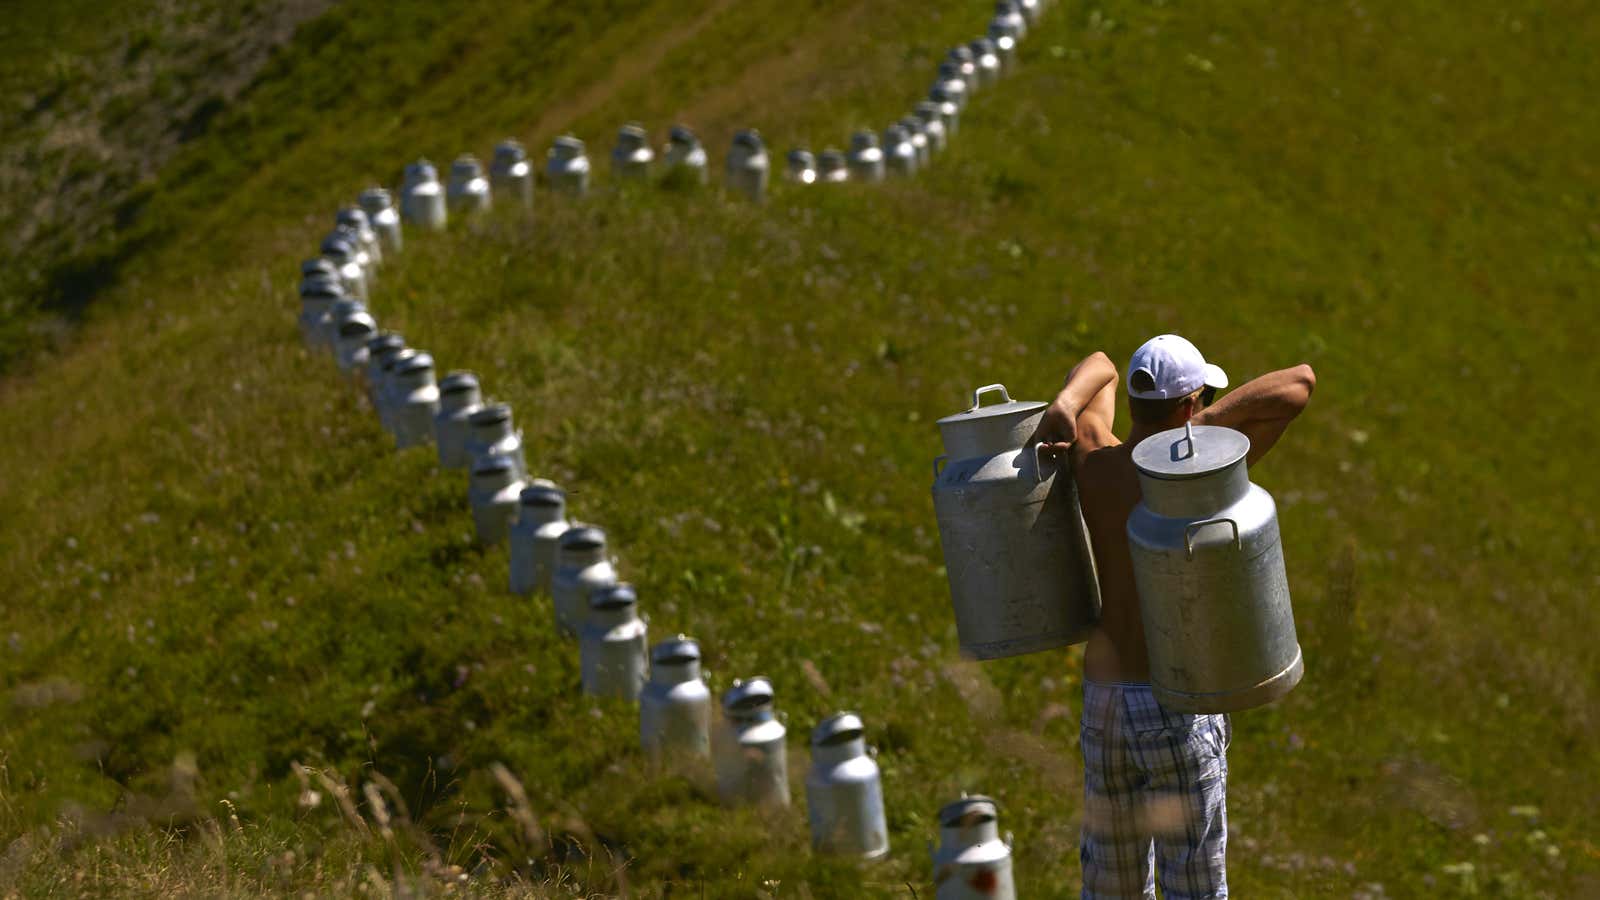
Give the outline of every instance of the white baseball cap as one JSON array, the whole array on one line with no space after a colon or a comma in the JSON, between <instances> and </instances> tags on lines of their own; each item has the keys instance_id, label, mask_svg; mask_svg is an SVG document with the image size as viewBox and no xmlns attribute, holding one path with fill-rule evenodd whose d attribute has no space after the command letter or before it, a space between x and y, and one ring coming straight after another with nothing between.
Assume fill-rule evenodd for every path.
<instances>
[{"instance_id":1,"label":"white baseball cap","mask_svg":"<svg viewBox=\"0 0 1600 900\"><path fill-rule=\"evenodd\" d=\"M1128 392L1131 397L1142 399L1171 399L1184 397L1203 387L1226 388L1229 383L1227 375L1220 367L1207 363L1198 349L1190 341L1180 336L1165 333L1149 340L1134 353L1127 371ZM1135 384L1149 384L1154 385L1140 391Z\"/></svg>"}]
</instances>

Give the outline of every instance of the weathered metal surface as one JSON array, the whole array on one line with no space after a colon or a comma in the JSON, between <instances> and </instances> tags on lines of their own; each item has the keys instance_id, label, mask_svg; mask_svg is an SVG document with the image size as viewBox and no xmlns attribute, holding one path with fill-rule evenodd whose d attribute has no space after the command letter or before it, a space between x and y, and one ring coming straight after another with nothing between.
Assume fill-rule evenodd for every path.
<instances>
[{"instance_id":1,"label":"weathered metal surface","mask_svg":"<svg viewBox=\"0 0 1600 900\"><path fill-rule=\"evenodd\" d=\"M806 777L806 793L813 848L819 852L873 859L883 857L889 850L888 832L879 767L867 751L862 720L853 713L846 712L827 718L811 734L811 764Z\"/></svg>"},{"instance_id":2,"label":"weathered metal surface","mask_svg":"<svg viewBox=\"0 0 1600 900\"><path fill-rule=\"evenodd\" d=\"M965 796L947 805L939 813L941 843L933 854L933 863L936 900L1015 900L1016 895L1012 867L1012 853L1009 839L1002 840L998 830L998 806L988 796Z\"/></svg>"},{"instance_id":3,"label":"weathered metal surface","mask_svg":"<svg viewBox=\"0 0 1600 900\"><path fill-rule=\"evenodd\" d=\"M1271 495L1249 480L1246 464L1250 443L1244 434L1218 426L1189 426L1148 437L1133 450L1143 497L1130 516L1127 527L1148 652L1152 685L1159 703L1175 712L1228 713L1267 704L1292 690L1303 677L1303 658L1296 634L1275 505Z\"/></svg>"},{"instance_id":4,"label":"weathered metal surface","mask_svg":"<svg viewBox=\"0 0 1600 900\"><path fill-rule=\"evenodd\" d=\"M1092 554L1071 473L1041 459L1035 448L1024 448L1047 405L1041 402L1012 401L1001 384L976 389L972 408L939 421L947 456L935 461L933 497L962 652L978 659L1007 657L1086 641L1099 616L1100 598ZM981 404L985 395L996 394L1004 402L986 407Z\"/></svg>"}]
</instances>

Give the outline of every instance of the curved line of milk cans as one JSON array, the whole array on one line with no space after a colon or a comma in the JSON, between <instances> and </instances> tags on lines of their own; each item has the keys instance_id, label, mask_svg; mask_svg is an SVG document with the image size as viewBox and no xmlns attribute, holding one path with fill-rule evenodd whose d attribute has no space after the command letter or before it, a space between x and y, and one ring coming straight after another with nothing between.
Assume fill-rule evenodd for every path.
<instances>
[{"instance_id":1,"label":"curved line of milk cans","mask_svg":"<svg viewBox=\"0 0 1600 900\"><path fill-rule=\"evenodd\" d=\"M446 185L425 158L406 167L398 211L388 190L376 187L361 192L357 206L341 209L317 257L302 263L300 330L308 347L330 350L339 370L361 384L399 450L434 443L441 468L469 471L468 499L480 544L509 543L511 593L550 595L557 630L579 640L583 692L638 702L641 746L658 762L712 760L720 800L729 805L788 806L786 718L775 711L773 686L766 677L736 679L722 697L722 718L712 723L710 691L701 675L699 644L681 634L650 647L634 587L621 581L601 527L568 520L564 490L530 474L510 404L486 399L476 374L459 370L437 380L434 359L393 332L382 332L366 305L379 266L403 248L402 222L428 230L443 230L451 215L487 210L496 197L527 207L533 204L535 173L521 145L510 139L497 146L488 175L470 153L453 162ZM816 157L803 147L789 151L784 178L795 184L868 182L913 175L949 143L969 98L1015 65L1017 45L1038 18L1045 0L1000 0L986 36L950 50L924 103L882 133L856 131L847 153L831 148ZM820 852L876 859L890 850L879 771L860 716L843 711L822 721L813 731L806 789L813 846ZM1014 898L1009 835L1000 837L994 799L965 795L939 810L941 844L933 853L936 897ZM759 202L765 197L770 167L764 144L756 130L736 133L725 164L727 189ZM582 140L562 135L549 151L545 174L551 192L581 197L588 191L591 167ZM612 154L612 174L619 180L650 181L657 157L642 126L624 125ZM661 154L665 177L707 182L709 158L692 131L678 124Z\"/></svg>"}]
</instances>

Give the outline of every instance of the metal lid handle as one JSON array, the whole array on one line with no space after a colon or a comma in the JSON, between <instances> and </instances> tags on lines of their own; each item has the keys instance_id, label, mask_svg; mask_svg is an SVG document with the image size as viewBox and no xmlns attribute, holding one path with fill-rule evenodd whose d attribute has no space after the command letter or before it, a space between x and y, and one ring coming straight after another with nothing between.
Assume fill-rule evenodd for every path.
<instances>
[{"instance_id":1,"label":"metal lid handle","mask_svg":"<svg viewBox=\"0 0 1600 900\"><path fill-rule=\"evenodd\" d=\"M977 388L974 392L974 400L972 409L978 409L982 404L981 396L988 392L998 391L1005 402L1012 402L1006 389L1003 384L996 383Z\"/></svg>"}]
</instances>

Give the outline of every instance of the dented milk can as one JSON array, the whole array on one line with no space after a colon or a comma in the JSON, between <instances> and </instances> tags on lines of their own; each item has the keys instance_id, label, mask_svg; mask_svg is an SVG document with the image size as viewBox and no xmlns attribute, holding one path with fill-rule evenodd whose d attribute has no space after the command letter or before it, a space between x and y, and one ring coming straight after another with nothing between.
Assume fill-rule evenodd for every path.
<instances>
[{"instance_id":1,"label":"dented milk can","mask_svg":"<svg viewBox=\"0 0 1600 900\"><path fill-rule=\"evenodd\" d=\"M448 219L444 188L439 182L437 172L432 163L425 159L420 159L406 167L401 190L401 216L403 220L428 230L440 231L446 227Z\"/></svg>"},{"instance_id":2,"label":"dented milk can","mask_svg":"<svg viewBox=\"0 0 1600 900\"><path fill-rule=\"evenodd\" d=\"M468 453L473 460L492 455L505 455L513 461L519 477L526 477L528 471L520 432L513 428L511 405L504 403L490 403L482 406L468 415L469 434L466 446Z\"/></svg>"},{"instance_id":3,"label":"dented milk can","mask_svg":"<svg viewBox=\"0 0 1600 900\"><path fill-rule=\"evenodd\" d=\"M785 179L791 183L802 184L813 184L818 180L817 163L815 157L810 151L803 148L794 148L787 154L786 161Z\"/></svg>"},{"instance_id":4,"label":"dented milk can","mask_svg":"<svg viewBox=\"0 0 1600 900\"><path fill-rule=\"evenodd\" d=\"M403 245L403 239L399 215L393 206L391 195L386 189L379 187L372 187L363 191L358 198L358 204L366 214L385 251L391 254L400 251Z\"/></svg>"},{"instance_id":5,"label":"dented milk can","mask_svg":"<svg viewBox=\"0 0 1600 900\"><path fill-rule=\"evenodd\" d=\"M1133 453L1143 497L1128 519L1127 529L1149 656L1150 678L1157 701L1171 711L1189 713L1226 713L1264 705L1290 692L1303 676L1303 659L1296 635L1275 506L1272 496L1249 480L1246 463L1251 441L1243 433L1225 427L1188 425L1156 434L1140 442Z\"/></svg>"},{"instance_id":6,"label":"dented milk can","mask_svg":"<svg viewBox=\"0 0 1600 900\"><path fill-rule=\"evenodd\" d=\"M1002 384L977 388L971 409L938 420L947 455L935 461L932 491L962 653L980 659L1008 657L1086 641L1100 614L1100 598L1095 568L1072 474L1026 446L1048 404L1011 400ZM981 404L987 394L997 394L1002 402L987 407Z\"/></svg>"},{"instance_id":7,"label":"dented milk can","mask_svg":"<svg viewBox=\"0 0 1600 900\"><path fill-rule=\"evenodd\" d=\"M596 590L588 598L589 614L580 631L580 669L583 692L587 695L637 701L647 678L647 624L638 616L636 592L632 585L620 583Z\"/></svg>"},{"instance_id":8,"label":"dented milk can","mask_svg":"<svg viewBox=\"0 0 1600 900\"><path fill-rule=\"evenodd\" d=\"M463 154L452 163L446 194L449 208L452 212L471 213L486 211L491 208L492 200L489 181L485 176L480 161L471 154Z\"/></svg>"},{"instance_id":9,"label":"dented milk can","mask_svg":"<svg viewBox=\"0 0 1600 900\"><path fill-rule=\"evenodd\" d=\"M556 560L557 541L569 526L565 519L565 492L551 481L536 478L521 492L519 518L511 531L509 541L509 591L520 596L537 592L549 593Z\"/></svg>"},{"instance_id":10,"label":"dented milk can","mask_svg":"<svg viewBox=\"0 0 1600 900\"><path fill-rule=\"evenodd\" d=\"M490 183L492 192L499 200L511 202L524 208L532 208L534 200L534 171L523 146L515 140L507 139L496 145L490 168Z\"/></svg>"},{"instance_id":11,"label":"dented milk can","mask_svg":"<svg viewBox=\"0 0 1600 900\"><path fill-rule=\"evenodd\" d=\"M899 177L908 177L917 173L918 157L916 149L904 128L897 124L886 129L884 135L884 146L885 166L888 172Z\"/></svg>"},{"instance_id":12,"label":"dented milk can","mask_svg":"<svg viewBox=\"0 0 1600 900\"><path fill-rule=\"evenodd\" d=\"M818 158L818 177L820 182L826 184L837 184L849 182L849 175L848 162L845 154L837 149L830 148L823 151Z\"/></svg>"},{"instance_id":13,"label":"dented milk can","mask_svg":"<svg viewBox=\"0 0 1600 900\"><path fill-rule=\"evenodd\" d=\"M889 851L887 826L879 767L869 753L864 741L864 723L855 713L842 712L821 722L811 735L811 766L806 777L806 792L813 847L817 852L873 859L881 857Z\"/></svg>"},{"instance_id":14,"label":"dented milk can","mask_svg":"<svg viewBox=\"0 0 1600 900\"><path fill-rule=\"evenodd\" d=\"M713 744L713 760L719 796L723 804L786 807L790 801L786 749L786 729L774 711L774 692L770 681L763 676L735 681L722 697L723 717L716 729Z\"/></svg>"},{"instance_id":15,"label":"dented milk can","mask_svg":"<svg viewBox=\"0 0 1600 900\"><path fill-rule=\"evenodd\" d=\"M392 379L395 387L392 413L393 429L397 450L429 444L433 435L433 420L439 408L439 390L436 383L434 363L430 354L418 353L395 365Z\"/></svg>"},{"instance_id":16,"label":"dented milk can","mask_svg":"<svg viewBox=\"0 0 1600 900\"><path fill-rule=\"evenodd\" d=\"M686 126L680 124L672 127L669 133L669 142L663 153L663 164L668 176L680 178L692 183L705 184L709 176L708 156L697 136Z\"/></svg>"},{"instance_id":17,"label":"dented milk can","mask_svg":"<svg viewBox=\"0 0 1600 900\"><path fill-rule=\"evenodd\" d=\"M571 135L557 137L547 155L546 174L552 192L578 197L586 195L589 186L590 164L583 141Z\"/></svg>"},{"instance_id":18,"label":"dented milk can","mask_svg":"<svg viewBox=\"0 0 1600 900\"><path fill-rule=\"evenodd\" d=\"M711 693L700 675L701 651L695 641L679 633L675 638L664 641L652 648L650 677L640 696L640 736L642 749L655 761L706 758L710 752Z\"/></svg>"},{"instance_id":19,"label":"dented milk can","mask_svg":"<svg viewBox=\"0 0 1600 900\"><path fill-rule=\"evenodd\" d=\"M848 160L850 181L873 183L883 181L885 170L885 158L877 137L872 131L858 130L852 135Z\"/></svg>"},{"instance_id":20,"label":"dented milk can","mask_svg":"<svg viewBox=\"0 0 1600 900\"><path fill-rule=\"evenodd\" d=\"M619 131L616 144L613 150L611 160L613 176L621 180L645 181L649 178L655 155L649 144L648 134L641 125L630 123L623 126Z\"/></svg>"},{"instance_id":21,"label":"dented milk can","mask_svg":"<svg viewBox=\"0 0 1600 900\"><path fill-rule=\"evenodd\" d=\"M933 862L936 900L1015 900L1016 895L1013 878L1010 839L1002 840L998 832L997 805L990 797L966 796L943 807L939 813L941 845L933 852Z\"/></svg>"},{"instance_id":22,"label":"dented milk can","mask_svg":"<svg viewBox=\"0 0 1600 900\"><path fill-rule=\"evenodd\" d=\"M472 468L469 492L469 502L474 521L477 541L480 545L489 546L504 540L516 518L518 501L523 485L514 461L507 456L491 455L477 459Z\"/></svg>"},{"instance_id":23,"label":"dented milk can","mask_svg":"<svg viewBox=\"0 0 1600 900\"><path fill-rule=\"evenodd\" d=\"M948 138L943 119L940 114L939 105L931 101L924 101L917 104L914 113L917 119L921 123L923 132L926 136L931 153L937 154L945 150L948 144Z\"/></svg>"},{"instance_id":24,"label":"dented milk can","mask_svg":"<svg viewBox=\"0 0 1600 900\"><path fill-rule=\"evenodd\" d=\"M447 469L465 469L470 467L473 458L467 444L470 439L470 416L482 407L481 389L476 375L470 372L459 371L450 373L439 382L440 406L433 423L434 437L438 452L440 467Z\"/></svg>"},{"instance_id":25,"label":"dented milk can","mask_svg":"<svg viewBox=\"0 0 1600 900\"><path fill-rule=\"evenodd\" d=\"M587 615L587 601L594 591L616 584L618 579L616 569L608 557L605 532L598 527L574 523L561 537L558 543L557 566L552 579L552 602L556 625L562 633L577 635Z\"/></svg>"},{"instance_id":26,"label":"dented milk can","mask_svg":"<svg viewBox=\"0 0 1600 900\"><path fill-rule=\"evenodd\" d=\"M740 130L734 137L726 162L727 185L730 191L741 194L758 203L764 200L768 182L770 165L764 143L756 129Z\"/></svg>"}]
</instances>

